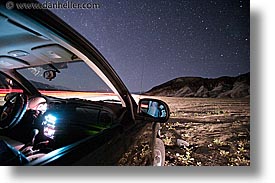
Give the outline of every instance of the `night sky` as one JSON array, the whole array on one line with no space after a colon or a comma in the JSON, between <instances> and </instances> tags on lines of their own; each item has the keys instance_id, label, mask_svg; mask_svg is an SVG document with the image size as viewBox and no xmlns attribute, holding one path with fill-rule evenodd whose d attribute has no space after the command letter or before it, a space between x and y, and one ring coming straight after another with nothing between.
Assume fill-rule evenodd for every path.
<instances>
[{"instance_id":1,"label":"night sky","mask_svg":"<svg viewBox=\"0 0 275 183\"><path fill-rule=\"evenodd\" d=\"M249 34L250 30L249 25L249 1L233 0L174 0L150 1L146 0L130 1L109 1L105 0L91 1L86 2L98 3L100 7L97 9L82 10L78 9L50 9L85 37L100 51L113 67L131 92L146 91L157 85L178 77L189 76L197 76L210 78L222 76L236 76L250 71L249 47L250 43ZM86 1L74 1L73 2L84 2Z\"/></svg>"}]
</instances>

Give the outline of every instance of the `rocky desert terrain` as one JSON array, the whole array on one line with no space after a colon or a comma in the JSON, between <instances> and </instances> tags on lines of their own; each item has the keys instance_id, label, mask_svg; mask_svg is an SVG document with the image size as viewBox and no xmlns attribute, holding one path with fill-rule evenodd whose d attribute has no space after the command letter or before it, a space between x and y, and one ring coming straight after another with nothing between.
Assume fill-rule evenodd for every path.
<instances>
[{"instance_id":1,"label":"rocky desert terrain","mask_svg":"<svg viewBox=\"0 0 275 183\"><path fill-rule=\"evenodd\" d=\"M166 152L165 159L165 166L250 166L250 72L234 77L225 76L217 78L185 77L177 78L157 86L146 92L141 97L150 97L157 98L166 102L170 109L170 119L165 123L161 124L161 138L165 145ZM151 126L148 126L136 145L133 146L127 154L122 158L121 165L147 165L146 160L150 153L150 149L146 143L150 137Z\"/></svg>"},{"instance_id":2,"label":"rocky desert terrain","mask_svg":"<svg viewBox=\"0 0 275 183\"><path fill-rule=\"evenodd\" d=\"M171 97L159 97L153 96L168 103L170 110L170 118L168 122L161 124L161 138L164 142L166 151L165 164L167 166L250 166L250 103L249 98L231 99L233 98L193 98ZM125 154L119 165L148 165L147 159L151 151L145 141L150 137L150 125L139 140L139 143L132 147L129 152Z\"/></svg>"}]
</instances>

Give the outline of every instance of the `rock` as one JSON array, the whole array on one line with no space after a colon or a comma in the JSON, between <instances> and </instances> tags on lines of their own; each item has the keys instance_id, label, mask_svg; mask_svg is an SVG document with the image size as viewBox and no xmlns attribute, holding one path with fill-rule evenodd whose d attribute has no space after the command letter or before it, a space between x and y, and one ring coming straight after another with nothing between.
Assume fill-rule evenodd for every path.
<instances>
[{"instance_id":1,"label":"rock","mask_svg":"<svg viewBox=\"0 0 275 183\"><path fill-rule=\"evenodd\" d=\"M181 139L177 139L176 144L180 147L185 147L185 148L189 146L189 143L188 142Z\"/></svg>"}]
</instances>

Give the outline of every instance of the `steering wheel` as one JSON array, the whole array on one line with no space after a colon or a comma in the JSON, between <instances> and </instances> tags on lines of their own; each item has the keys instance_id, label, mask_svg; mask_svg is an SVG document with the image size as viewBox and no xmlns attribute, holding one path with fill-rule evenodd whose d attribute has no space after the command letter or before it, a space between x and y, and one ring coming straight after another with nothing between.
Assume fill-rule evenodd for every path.
<instances>
[{"instance_id":1,"label":"steering wheel","mask_svg":"<svg viewBox=\"0 0 275 183\"><path fill-rule=\"evenodd\" d=\"M6 102L0 110L0 129L3 129L12 128L17 125L22 118L26 111L28 102L28 97L26 94L20 93L16 93L6 100Z\"/></svg>"}]
</instances>

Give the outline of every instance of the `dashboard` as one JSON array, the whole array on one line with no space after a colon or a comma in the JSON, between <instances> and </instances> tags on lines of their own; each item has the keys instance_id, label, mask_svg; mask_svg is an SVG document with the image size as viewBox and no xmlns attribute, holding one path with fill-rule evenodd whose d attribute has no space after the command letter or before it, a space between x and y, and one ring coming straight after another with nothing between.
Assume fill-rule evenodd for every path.
<instances>
[{"instance_id":1,"label":"dashboard","mask_svg":"<svg viewBox=\"0 0 275 183\"><path fill-rule=\"evenodd\" d=\"M95 135L105 129L110 127L114 124L119 122L120 117L123 113L124 109L120 104L103 102L103 101L95 102L97 101L88 101L80 99L66 99L48 98L48 97L43 99L39 98L32 99L29 104L29 108L28 112L33 114L31 115L33 122L30 129L26 131L32 131L36 128L39 132L34 139L34 144L43 144L44 148L50 149L54 149L70 144L87 137L93 135ZM25 116L27 117L22 120L28 119L28 122L22 122L22 124L30 123L29 122L30 117Z\"/></svg>"},{"instance_id":2,"label":"dashboard","mask_svg":"<svg viewBox=\"0 0 275 183\"><path fill-rule=\"evenodd\" d=\"M81 99L61 99L53 97L43 96L33 97L28 99L26 112L19 123L11 129L7 129L5 136L23 144L21 148L16 149L21 153L29 160L34 157L42 156L54 150L76 142L90 136L96 135L106 129L111 127L116 124L121 122L125 114L126 110L121 104L102 101L89 101ZM9 147L4 141L0 141L0 143L3 143L2 146Z\"/></svg>"}]
</instances>

